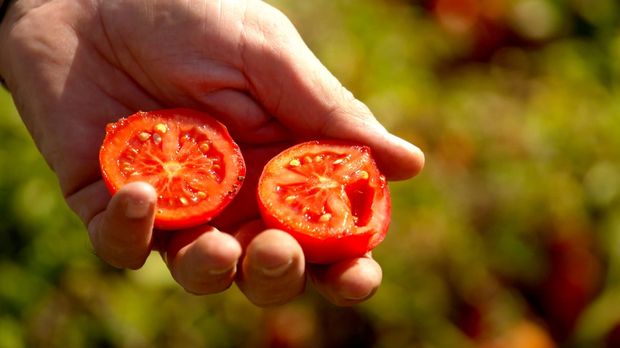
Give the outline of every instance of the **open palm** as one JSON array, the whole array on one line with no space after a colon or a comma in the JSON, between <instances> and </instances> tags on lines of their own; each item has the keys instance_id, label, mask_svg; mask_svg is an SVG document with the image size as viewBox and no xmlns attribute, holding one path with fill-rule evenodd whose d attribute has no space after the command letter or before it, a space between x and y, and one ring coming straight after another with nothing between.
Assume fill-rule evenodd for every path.
<instances>
[{"instance_id":1,"label":"open palm","mask_svg":"<svg viewBox=\"0 0 620 348\"><path fill-rule=\"evenodd\" d=\"M141 1L51 0L15 3L0 30L0 68L23 119L44 156L56 173L68 203L87 225L96 251L104 260L118 267L139 268L153 248L161 249L174 278L188 291L201 294L223 291L235 280L250 300L259 305L285 302L303 291L306 270L322 293L334 303L346 305L366 300L381 283L381 269L369 256L324 267L306 265L299 245L285 232L265 229L258 219L253 193L257 177L265 161L291 142L314 137L329 137L353 140L371 145L387 178L402 179L415 175L423 165L423 156L417 148L389 134L375 119L367 108L353 97L320 63L305 45L290 22L277 10L260 1ZM152 230L156 196L151 186L138 183L128 185L111 198L101 180L98 162L98 152L105 124L137 111L179 106L190 107L208 112L225 124L242 147L248 167L248 179L241 194L212 226L157 235Z\"/></svg>"}]
</instances>

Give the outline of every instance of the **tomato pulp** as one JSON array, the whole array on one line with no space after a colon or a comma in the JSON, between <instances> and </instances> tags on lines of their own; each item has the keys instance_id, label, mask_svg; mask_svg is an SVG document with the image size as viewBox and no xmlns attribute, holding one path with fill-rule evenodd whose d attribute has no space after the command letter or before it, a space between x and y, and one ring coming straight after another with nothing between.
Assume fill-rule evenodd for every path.
<instances>
[{"instance_id":1,"label":"tomato pulp","mask_svg":"<svg viewBox=\"0 0 620 348\"><path fill-rule=\"evenodd\" d=\"M245 177L245 164L238 145L234 142L224 125L208 115L191 109L169 109L137 113L106 126L106 135L100 151L100 163L103 178L111 193L115 193L125 184L137 181L149 183L156 189L158 195L155 227L162 229L175 229L191 227L207 222L223 210L238 192Z\"/></svg>"},{"instance_id":2,"label":"tomato pulp","mask_svg":"<svg viewBox=\"0 0 620 348\"><path fill-rule=\"evenodd\" d=\"M312 263L330 263L349 258L361 256L378 245L384 238L389 226L391 210L390 195L385 177L380 173L368 147L339 141L312 141L296 145L285 150L270 161L265 167L259 180L258 193L259 206L264 220L268 226L281 229L291 234L301 245L307 260Z\"/></svg>"}]
</instances>

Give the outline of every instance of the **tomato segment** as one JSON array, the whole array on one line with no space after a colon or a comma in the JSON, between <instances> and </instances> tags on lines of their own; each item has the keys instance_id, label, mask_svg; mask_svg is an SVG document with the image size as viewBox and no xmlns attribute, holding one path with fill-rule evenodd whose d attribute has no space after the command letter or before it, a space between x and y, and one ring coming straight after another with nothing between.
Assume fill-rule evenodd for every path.
<instances>
[{"instance_id":1,"label":"tomato segment","mask_svg":"<svg viewBox=\"0 0 620 348\"><path fill-rule=\"evenodd\" d=\"M289 148L270 161L266 166L261 176L258 193L259 203L264 220L272 227L280 228L292 234L300 243L309 261L316 263L327 263L350 257L360 256L373 248L382 241L388 228L391 208L388 188L385 178L378 170L368 147L348 143L332 141L312 141Z\"/></svg>"},{"instance_id":2,"label":"tomato segment","mask_svg":"<svg viewBox=\"0 0 620 348\"><path fill-rule=\"evenodd\" d=\"M112 193L116 192L125 184L136 181L146 182L152 185L158 193L157 210L155 226L162 229L174 229L194 226L208 221L217 214L229 203L239 190L245 175L245 165L240 151L222 124L205 114L190 109L172 109L137 113L107 126L105 139L100 152L100 160L103 178Z\"/></svg>"}]
</instances>

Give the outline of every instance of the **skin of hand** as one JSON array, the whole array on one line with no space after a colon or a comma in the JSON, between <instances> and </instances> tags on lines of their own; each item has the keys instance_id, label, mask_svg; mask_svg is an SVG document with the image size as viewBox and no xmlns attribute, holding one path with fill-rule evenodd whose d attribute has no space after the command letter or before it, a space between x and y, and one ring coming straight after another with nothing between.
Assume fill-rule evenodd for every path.
<instances>
[{"instance_id":1,"label":"skin of hand","mask_svg":"<svg viewBox=\"0 0 620 348\"><path fill-rule=\"evenodd\" d=\"M255 200L256 181L267 160L292 142L313 138L335 138L351 140L370 145L381 169L391 181L415 176L423 168L424 156L418 148L386 131L363 103L355 99L313 55L285 15L262 1L100 0L18 0L10 9L0 28L0 75L4 77L20 114L42 154L56 174L68 204L86 224L96 253L114 267L139 269L153 249L161 252L174 279L190 293L207 294L223 291L235 282L252 303L263 306L285 303L303 292L307 275L319 292L335 305L352 305L368 299L381 284L382 270L370 255L329 265L306 265L300 245L286 232L267 228L260 222ZM211 225L184 231L152 231L157 193L146 183L131 183L111 197L101 179L98 161L98 152L106 124L136 111L180 106L193 108L210 113L227 125L233 136L240 144L248 167L248 178L240 195Z\"/></svg>"}]
</instances>

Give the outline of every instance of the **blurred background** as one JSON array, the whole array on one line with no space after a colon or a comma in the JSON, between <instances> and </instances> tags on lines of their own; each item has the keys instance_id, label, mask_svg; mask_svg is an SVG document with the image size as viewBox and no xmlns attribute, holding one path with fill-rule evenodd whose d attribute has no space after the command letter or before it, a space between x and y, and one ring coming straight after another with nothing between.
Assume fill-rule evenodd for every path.
<instances>
[{"instance_id":1,"label":"blurred background","mask_svg":"<svg viewBox=\"0 0 620 348\"><path fill-rule=\"evenodd\" d=\"M620 347L620 17L620 4L614 0L316 0L310 1L272 0L296 25L311 48L339 79L374 111L387 128L419 145L426 152L427 166L416 179L391 184L394 211L390 233L374 254L384 268L384 284L370 301L353 308L334 308L309 288L306 295L288 305L269 309L256 309L235 289L209 297L193 297L175 285L155 254L140 271L119 271L105 265L93 254L83 226L66 208L53 176L32 143L18 117L7 91L0 92L0 329L0 347L476 347L493 348Z\"/></svg>"}]
</instances>

